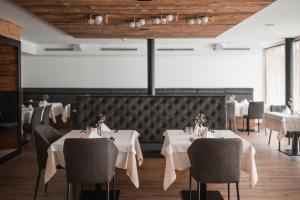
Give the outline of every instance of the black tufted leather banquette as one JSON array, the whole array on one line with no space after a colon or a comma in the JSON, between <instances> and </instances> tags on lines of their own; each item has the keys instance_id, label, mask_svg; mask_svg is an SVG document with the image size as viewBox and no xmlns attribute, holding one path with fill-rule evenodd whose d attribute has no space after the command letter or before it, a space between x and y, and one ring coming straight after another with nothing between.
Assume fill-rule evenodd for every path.
<instances>
[{"instance_id":1,"label":"black tufted leather banquette","mask_svg":"<svg viewBox=\"0 0 300 200\"><path fill-rule=\"evenodd\" d=\"M140 141L142 143L156 143L161 144L163 141L163 132L167 129L183 129L188 125L192 125L192 120L197 113L204 112L208 119L207 125L213 129L225 129L226 123L226 96L76 96L76 107L75 125L77 129L84 129L88 125L95 125L97 117L99 113L105 113L108 117L106 124L112 129L132 129L136 130L141 134Z\"/></svg>"}]
</instances>

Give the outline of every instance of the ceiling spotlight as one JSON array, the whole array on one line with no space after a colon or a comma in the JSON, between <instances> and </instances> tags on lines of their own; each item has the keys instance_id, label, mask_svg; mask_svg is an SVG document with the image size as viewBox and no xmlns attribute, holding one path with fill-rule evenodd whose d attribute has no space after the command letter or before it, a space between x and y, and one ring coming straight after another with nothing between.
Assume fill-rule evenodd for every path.
<instances>
[{"instance_id":1,"label":"ceiling spotlight","mask_svg":"<svg viewBox=\"0 0 300 200\"><path fill-rule=\"evenodd\" d=\"M169 14L167 15L166 16L166 20L169 22L173 21L173 15Z\"/></svg>"},{"instance_id":2,"label":"ceiling spotlight","mask_svg":"<svg viewBox=\"0 0 300 200\"><path fill-rule=\"evenodd\" d=\"M101 16L96 16L94 22L96 23L94 24L100 25L102 23L103 19L103 17Z\"/></svg>"},{"instance_id":3,"label":"ceiling spotlight","mask_svg":"<svg viewBox=\"0 0 300 200\"><path fill-rule=\"evenodd\" d=\"M167 23L167 19L165 18L161 18L161 24L166 24Z\"/></svg>"},{"instance_id":4,"label":"ceiling spotlight","mask_svg":"<svg viewBox=\"0 0 300 200\"><path fill-rule=\"evenodd\" d=\"M192 19L188 19L187 23L190 25L194 25L195 23L195 19L191 18Z\"/></svg>"},{"instance_id":5,"label":"ceiling spotlight","mask_svg":"<svg viewBox=\"0 0 300 200\"><path fill-rule=\"evenodd\" d=\"M141 26L145 25L146 23L145 19L141 19L137 22L141 24Z\"/></svg>"},{"instance_id":6,"label":"ceiling spotlight","mask_svg":"<svg viewBox=\"0 0 300 200\"><path fill-rule=\"evenodd\" d=\"M134 21L132 22L130 22L129 25L130 28L135 28L136 24Z\"/></svg>"},{"instance_id":7,"label":"ceiling spotlight","mask_svg":"<svg viewBox=\"0 0 300 200\"><path fill-rule=\"evenodd\" d=\"M202 22L204 23L208 23L209 19L206 15L205 17L202 17Z\"/></svg>"},{"instance_id":8,"label":"ceiling spotlight","mask_svg":"<svg viewBox=\"0 0 300 200\"><path fill-rule=\"evenodd\" d=\"M92 16L91 14L89 20L88 18L88 23L89 25L93 25L95 22L95 21L92 17Z\"/></svg>"},{"instance_id":9,"label":"ceiling spotlight","mask_svg":"<svg viewBox=\"0 0 300 200\"><path fill-rule=\"evenodd\" d=\"M195 20L195 23L199 25L202 23L202 19L197 17Z\"/></svg>"},{"instance_id":10,"label":"ceiling spotlight","mask_svg":"<svg viewBox=\"0 0 300 200\"><path fill-rule=\"evenodd\" d=\"M157 24L156 25L160 24L160 18L154 18L153 20L153 24Z\"/></svg>"}]
</instances>

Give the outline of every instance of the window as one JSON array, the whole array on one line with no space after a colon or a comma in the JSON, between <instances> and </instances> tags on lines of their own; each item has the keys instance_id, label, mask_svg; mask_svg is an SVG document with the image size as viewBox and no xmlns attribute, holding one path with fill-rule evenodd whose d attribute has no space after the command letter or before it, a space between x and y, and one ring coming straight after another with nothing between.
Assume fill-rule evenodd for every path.
<instances>
[{"instance_id":1,"label":"window","mask_svg":"<svg viewBox=\"0 0 300 200\"><path fill-rule=\"evenodd\" d=\"M273 47L265 50L265 56L266 76L266 103L269 105L285 105L285 52L284 45L280 45L280 46Z\"/></svg>"},{"instance_id":2,"label":"window","mask_svg":"<svg viewBox=\"0 0 300 200\"><path fill-rule=\"evenodd\" d=\"M300 112L300 41L296 41L295 43L294 41L294 46L293 59L294 57L293 64L293 87L294 105L294 109L296 112Z\"/></svg>"}]
</instances>

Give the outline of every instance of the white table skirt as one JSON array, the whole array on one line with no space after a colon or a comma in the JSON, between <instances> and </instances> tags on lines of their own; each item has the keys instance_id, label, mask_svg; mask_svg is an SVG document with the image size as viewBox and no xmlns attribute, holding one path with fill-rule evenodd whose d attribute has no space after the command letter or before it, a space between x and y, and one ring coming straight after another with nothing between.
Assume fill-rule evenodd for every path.
<instances>
[{"instance_id":1,"label":"white table skirt","mask_svg":"<svg viewBox=\"0 0 300 200\"><path fill-rule=\"evenodd\" d=\"M283 138L284 138L287 133L287 132L300 131L300 116L298 115L287 114L276 112L267 112L263 114L263 123L264 127L278 132L277 138L279 141Z\"/></svg>"},{"instance_id":2,"label":"white table skirt","mask_svg":"<svg viewBox=\"0 0 300 200\"><path fill-rule=\"evenodd\" d=\"M62 120L65 124L67 122L71 115L71 105L69 104L67 104L64 109L62 115Z\"/></svg>"},{"instance_id":3,"label":"white table skirt","mask_svg":"<svg viewBox=\"0 0 300 200\"><path fill-rule=\"evenodd\" d=\"M235 116L237 117L241 117L248 114L248 111L249 103L239 103L235 102Z\"/></svg>"},{"instance_id":4,"label":"white table skirt","mask_svg":"<svg viewBox=\"0 0 300 200\"><path fill-rule=\"evenodd\" d=\"M51 118L54 123L56 123L56 117L63 114L64 109L62 103L50 103L52 106L50 111L49 118Z\"/></svg>"},{"instance_id":5,"label":"white table skirt","mask_svg":"<svg viewBox=\"0 0 300 200\"><path fill-rule=\"evenodd\" d=\"M121 130L116 133L112 132L103 132L103 135L107 137L113 136L115 139L114 143L115 143L119 151L116 163L116 167L121 169L125 169L127 174L132 182L137 189L139 186L139 182L137 166L137 160L140 166L143 162L143 157L139 141L138 142L139 133L133 130ZM83 137L85 133L84 133L79 130L73 130L55 142L49 147L48 152L48 157L45 172L44 182L47 183L55 174L57 170L58 165L65 167L65 161L63 153L63 148L64 140L68 138L79 138Z\"/></svg>"},{"instance_id":6,"label":"white table skirt","mask_svg":"<svg viewBox=\"0 0 300 200\"><path fill-rule=\"evenodd\" d=\"M176 170L184 170L190 168L190 163L188 155L187 150L191 144L190 135L186 133L182 130L168 130L164 132L165 138L161 153L165 158L166 162L164 178L163 187L166 191L170 186L176 179ZM249 174L249 178L250 186L251 187L255 186L258 180L258 176L256 167L255 156L255 148L248 142L237 135L231 131L227 130L219 130L212 134L217 137L232 138L240 138L243 143L243 151L242 170Z\"/></svg>"}]
</instances>

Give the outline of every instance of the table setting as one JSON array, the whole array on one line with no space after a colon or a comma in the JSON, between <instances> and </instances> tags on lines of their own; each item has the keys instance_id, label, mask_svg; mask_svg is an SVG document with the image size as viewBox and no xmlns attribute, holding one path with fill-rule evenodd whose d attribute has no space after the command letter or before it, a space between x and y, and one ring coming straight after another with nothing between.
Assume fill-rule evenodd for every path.
<instances>
[{"instance_id":1,"label":"table setting","mask_svg":"<svg viewBox=\"0 0 300 200\"><path fill-rule=\"evenodd\" d=\"M263 115L263 120L262 122L265 128L278 132L277 137L278 141L280 142L288 133L292 133L293 135L293 140L291 149L281 150L279 144L279 151L286 154L290 156L298 156L300 155L299 148L299 136L298 132L300 131L300 115L299 113L295 113L292 108L292 103L290 102L288 106L282 111L284 112L265 112Z\"/></svg>"},{"instance_id":2,"label":"table setting","mask_svg":"<svg viewBox=\"0 0 300 200\"><path fill-rule=\"evenodd\" d=\"M86 127L86 130L73 130L68 133L52 144L50 146L48 149L48 157L45 172L44 182L47 183L55 174L57 170L56 167L58 166L65 167L65 162L64 158L63 149L65 139L72 138L92 139L95 138L104 138L111 139L119 150L115 167L117 168L126 170L126 173L135 187L139 189L139 183L138 172L137 167L142 165L143 161L143 157L139 141L138 139L140 135L136 130L110 130L104 122L106 120L106 116L100 113L96 128Z\"/></svg>"},{"instance_id":3,"label":"table setting","mask_svg":"<svg viewBox=\"0 0 300 200\"><path fill-rule=\"evenodd\" d=\"M254 146L233 132L229 130L210 130L209 128L202 126L205 124L200 125L206 120L203 120L204 115L200 114L195 118L195 127L186 127L186 130L167 130L163 133L164 137L164 142L160 153L164 156L166 162L165 164L165 168L163 186L164 190L168 189L176 179L176 170L182 171L190 168L190 163L187 151L193 141L203 138L218 138L222 139L231 138L238 138L242 140L243 145L243 149L242 170L246 172L249 176L249 186L252 188L257 184L258 178L255 159L255 150ZM198 130L197 130L196 126L199 126Z\"/></svg>"}]
</instances>

